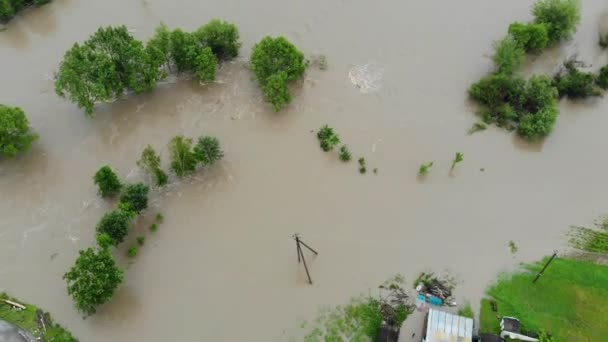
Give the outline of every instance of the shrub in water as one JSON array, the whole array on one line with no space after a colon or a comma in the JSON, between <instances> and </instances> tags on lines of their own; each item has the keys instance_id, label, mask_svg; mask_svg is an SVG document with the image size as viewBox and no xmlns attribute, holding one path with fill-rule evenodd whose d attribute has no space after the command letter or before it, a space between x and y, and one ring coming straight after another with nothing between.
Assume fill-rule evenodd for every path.
<instances>
[{"instance_id":1,"label":"shrub in water","mask_svg":"<svg viewBox=\"0 0 608 342\"><path fill-rule=\"evenodd\" d=\"M481 104L491 108L495 108L507 102L517 102L523 92L525 82L522 78L515 76L509 76L501 74L492 74L483 78L469 88L469 95Z\"/></svg>"},{"instance_id":2,"label":"shrub in water","mask_svg":"<svg viewBox=\"0 0 608 342\"><path fill-rule=\"evenodd\" d=\"M351 160L352 156L346 145L343 145L340 149L339 157L343 162L347 162Z\"/></svg>"},{"instance_id":3,"label":"shrub in water","mask_svg":"<svg viewBox=\"0 0 608 342\"><path fill-rule=\"evenodd\" d=\"M425 164L422 164L420 165L418 174L422 176L427 175L429 171L431 167L432 167L434 162L432 161Z\"/></svg>"},{"instance_id":4,"label":"shrub in water","mask_svg":"<svg viewBox=\"0 0 608 342\"><path fill-rule=\"evenodd\" d=\"M137 240L138 245L143 246L145 242L145 236L138 236L136 240Z\"/></svg>"},{"instance_id":5,"label":"shrub in water","mask_svg":"<svg viewBox=\"0 0 608 342\"><path fill-rule=\"evenodd\" d=\"M197 144L194 148L194 154L197 160L201 162L204 165L211 165L220 160L224 155L221 149L219 141L217 138L210 136L201 136L199 139Z\"/></svg>"},{"instance_id":6,"label":"shrub in water","mask_svg":"<svg viewBox=\"0 0 608 342\"><path fill-rule=\"evenodd\" d=\"M127 255L129 258L133 258L137 256L138 252L138 247L136 246L132 246L128 248Z\"/></svg>"},{"instance_id":7,"label":"shrub in water","mask_svg":"<svg viewBox=\"0 0 608 342\"><path fill-rule=\"evenodd\" d=\"M155 232L158 228L158 227L157 223L154 223L150 225L149 230L153 232Z\"/></svg>"},{"instance_id":8,"label":"shrub in water","mask_svg":"<svg viewBox=\"0 0 608 342\"><path fill-rule=\"evenodd\" d=\"M97 233L96 236L96 241L99 247L103 249L106 249L115 244L114 241L110 235L106 233Z\"/></svg>"},{"instance_id":9,"label":"shrub in water","mask_svg":"<svg viewBox=\"0 0 608 342\"><path fill-rule=\"evenodd\" d=\"M162 186L166 184L168 180L168 177L164 171L160 167L160 157L149 144L142 152L141 158L137 161L137 165L141 168L146 172L151 175L155 178L155 182L157 186Z\"/></svg>"},{"instance_id":10,"label":"shrub in water","mask_svg":"<svg viewBox=\"0 0 608 342\"><path fill-rule=\"evenodd\" d=\"M38 137L36 134L31 132L28 120L23 110L17 107L11 107L0 105L0 157L4 156L9 157L17 155L18 153L27 151L31 145Z\"/></svg>"},{"instance_id":11,"label":"shrub in water","mask_svg":"<svg viewBox=\"0 0 608 342\"><path fill-rule=\"evenodd\" d=\"M547 136L552 130L558 115L558 109L554 106L549 106L544 108L543 108L536 113L524 115L520 120L518 128L518 133L525 138L530 139L535 139Z\"/></svg>"},{"instance_id":12,"label":"shrub in water","mask_svg":"<svg viewBox=\"0 0 608 342\"><path fill-rule=\"evenodd\" d=\"M549 41L553 43L570 38L576 30L576 27L580 21L580 0L538 0L533 7L533 13L536 23L547 25Z\"/></svg>"},{"instance_id":13,"label":"shrub in water","mask_svg":"<svg viewBox=\"0 0 608 342\"><path fill-rule=\"evenodd\" d=\"M197 30L194 34L197 39L201 42L204 47L209 47L218 59L231 59L238 56L238 51L240 46L238 29L234 24L216 19L214 19Z\"/></svg>"},{"instance_id":14,"label":"shrub in water","mask_svg":"<svg viewBox=\"0 0 608 342\"><path fill-rule=\"evenodd\" d=\"M196 77L199 81L207 82L214 81L217 67L217 59L210 48L206 47L199 52L195 59L194 64L194 73Z\"/></svg>"},{"instance_id":15,"label":"shrub in water","mask_svg":"<svg viewBox=\"0 0 608 342\"><path fill-rule=\"evenodd\" d=\"M258 43L253 46L251 57L251 68L264 92L267 100L278 110L285 106L290 100L287 87L289 83L301 77L305 69L304 55L293 44L283 37L271 38L273 37L265 37Z\"/></svg>"},{"instance_id":16,"label":"shrub in water","mask_svg":"<svg viewBox=\"0 0 608 342\"><path fill-rule=\"evenodd\" d=\"M127 204L137 213L139 213L144 210L148 207L148 197L149 187L142 183L137 183L135 184L130 184L125 187L123 192L121 195L120 200L122 203Z\"/></svg>"},{"instance_id":17,"label":"shrub in water","mask_svg":"<svg viewBox=\"0 0 608 342\"><path fill-rule=\"evenodd\" d=\"M122 186L117 176L114 171L107 165L100 168L95 174L93 178L94 182L98 187L99 194L103 197L108 197L113 196L119 193Z\"/></svg>"},{"instance_id":18,"label":"shrub in water","mask_svg":"<svg viewBox=\"0 0 608 342\"><path fill-rule=\"evenodd\" d=\"M317 136L320 142L320 146L323 150L327 152L333 149L334 146L340 143L340 139L338 135L334 132L333 128L330 128L327 124L318 131Z\"/></svg>"},{"instance_id":19,"label":"shrub in water","mask_svg":"<svg viewBox=\"0 0 608 342\"><path fill-rule=\"evenodd\" d=\"M464 154L460 152L456 152L455 156L452 163L451 167L452 171L458 162L459 163L463 161L464 160L463 155Z\"/></svg>"},{"instance_id":20,"label":"shrub in water","mask_svg":"<svg viewBox=\"0 0 608 342\"><path fill-rule=\"evenodd\" d=\"M169 144L169 148L171 159L171 169L178 177L182 177L188 174L192 173L196 170L197 160L196 156L192 150L192 139L186 138L182 135L178 135L172 139Z\"/></svg>"},{"instance_id":21,"label":"shrub in water","mask_svg":"<svg viewBox=\"0 0 608 342\"><path fill-rule=\"evenodd\" d=\"M526 112L534 113L546 107L555 105L558 94L558 90L554 87L551 79L544 75L533 75L527 82L524 88L524 90L519 103L521 109Z\"/></svg>"},{"instance_id":22,"label":"shrub in water","mask_svg":"<svg viewBox=\"0 0 608 342\"><path fill-rule=\"evenodd\" d=\"M98 234L107 234L112 240L112 245L117 245L123 242L129 231L130 223L130 216L121 210L113 210L113 211L106 213L101 219L96 228Z\"/></svg>"},{"instance_id":23,"label":"shrub in water","mask_svg":"<svg viewBox=\"0 0 608 342\"><path fill-rule=\"evenodd\" d=\"M565 70L564 72L560 72L555 75L554 80L555 85L558 90L560 97L567 96L570 98L584 98L594 96L600 96L601 94L595 87L595 78L593 74L583 72L577 69L573 61L569 61L564 64Z\"/></svg>"},{"instance_id":24,"label":"shrub in water","mask_svg":"<svg viewBox=\"0 0 608 342\"><path fill-rule=\"evenodd\" d=\"M365 174L367 170L366 166L366 162L364 158L362 157L358 159L359 167L359 171L361 174Z\"/></svg>"},{"instance_id":25,"label":"shrub in water","mask_svg":"<svg viewBox=\"0 0 608 342\"><path fill-rule=\"evenodd\" d=\"M507 75L511 75L519 66L523 60L525 52L523 48L513 36L509 34L503 39L494 44L495 52L492 58L497 69L497 72Z\"/></svg>"},{"instance_id":26,"label":"shrub in water","mask_svg":"<svg viewBox=\"0 0 608 342\"><path fill-rule=\"evenodd\" d=\"M600 69L599 73L596 79L596 84L603 89L608 89L608 64Z\"/></svg>"},{"instance_id":27,"label":"shrub in water","mask_svg":"<svg viewBox=\"0 0 608 342\"><path fill-rule=\"evenodd\" d=\"M539 51L545 48L549 41L547 25L542 23L538 24L532 23L525 24L516 22L510 25L508 31L523 48L526 52L535 51Z\"/></svg>"}]
</instances>

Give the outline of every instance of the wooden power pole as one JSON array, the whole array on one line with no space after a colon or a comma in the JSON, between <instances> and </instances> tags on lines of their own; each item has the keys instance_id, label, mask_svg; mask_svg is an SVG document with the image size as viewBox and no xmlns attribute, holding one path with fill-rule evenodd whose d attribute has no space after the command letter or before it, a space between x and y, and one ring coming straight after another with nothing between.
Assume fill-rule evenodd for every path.
<instances>
[{"instance_id":1,"label":"wooden power pole","mask_svg":"<svg viewBox=\"0 0 608 342\"><path fill-rule=\"evenodd\" d=\"M306 262L302 249L302 245L312 252L316 255L318 255L318 252L317 252L301 240L298 234L294 234L294 238L296 242L297 251L298 255L298 263L302 262L304 266L309 282L309 284L312 284L311 276L310 275Z\"/></svg>"}]
</instances>

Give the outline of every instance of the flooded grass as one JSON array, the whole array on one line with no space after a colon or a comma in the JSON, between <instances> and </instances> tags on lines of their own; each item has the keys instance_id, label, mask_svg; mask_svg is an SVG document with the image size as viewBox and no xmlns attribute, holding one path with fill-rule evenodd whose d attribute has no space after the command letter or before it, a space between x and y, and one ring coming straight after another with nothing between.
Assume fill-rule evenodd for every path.
<instances>
[{"instance_id":1,"label":"flooded grass","mask_svg":"<svg viewBox=\"0 0 608 342\"><path fill-rule=\"evenodd\" d=\"M518 273L502 275L495 284L489 288L488 293L497 303L498 313L492 312L488 301L482 301L480 332L495 332L498 321L495 315L517 317L521 322L523 331L548 332L558 341L598 341L608 335L608 327L605 323L605 319L608 315L608 267L588 262L565 259L555 259L536 283L531 282L547 260L524 266L524 270Z\"/></svg>"},{"instance_id":2,"label":"flooded grass","mask_svg":"<svg viewBox=\"0 0 608 342\"><path fill-rule=\"evenodd\" d=\"M589 252L600 253L608 253L608 219L604 219L602 223L596 224L596 228L591 228L576 226L572 227L569 234L570 238L569 242L572 247Z\"/></svg>"},{"instance_id":3,"label":"flooded grass","mask_svg":"<svg viewBox=\"0 0 608 342\"><path fill-rule=\"evenodd\" d=\"M39 341L48 342L52 341L59 342L77 342L71 333L52 321L50 314L45 313L34 305L24 303L14 298L9 297L6 293L0 293L0 319L8 322L32 333ZM17 309L2 300L9 300L24 305L27 309ZM44 320L44 327L41 323L41 319Z\"/></svg>"}]
</instances>

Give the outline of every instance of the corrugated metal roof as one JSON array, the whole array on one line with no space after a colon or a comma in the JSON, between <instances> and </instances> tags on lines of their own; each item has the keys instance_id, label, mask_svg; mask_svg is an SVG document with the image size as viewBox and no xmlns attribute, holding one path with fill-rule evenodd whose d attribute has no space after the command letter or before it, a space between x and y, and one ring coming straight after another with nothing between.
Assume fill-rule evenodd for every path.
<instances>
[{"instance_id":1,"label":"corrugated metal roof","mask_svg":"<svg viewBox=\"0 0 608 342\"><path fill-rule=\"evenodd\" d=\"M426 342L471 342L473 333L473 319L456 315L442 311L436 310L431 308L429 311L427 321Z\"/></svg>"}]
</instances>

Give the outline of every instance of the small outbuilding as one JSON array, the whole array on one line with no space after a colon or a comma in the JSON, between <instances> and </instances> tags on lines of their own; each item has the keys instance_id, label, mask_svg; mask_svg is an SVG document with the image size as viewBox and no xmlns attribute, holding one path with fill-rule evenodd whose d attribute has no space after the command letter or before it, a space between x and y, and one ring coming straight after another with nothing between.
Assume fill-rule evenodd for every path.
<instances>
[{"instance_id":1,"label":"small outbuilding","mask_svg":"<svg viewBox=\"0 0 608 342\"><path fill-rule=\"evenodd\" d=\"M423 332L423 342L471 342L473 339L473 319L442 311L430 308L427 315Z\"/></svg>"}]
</instances>

